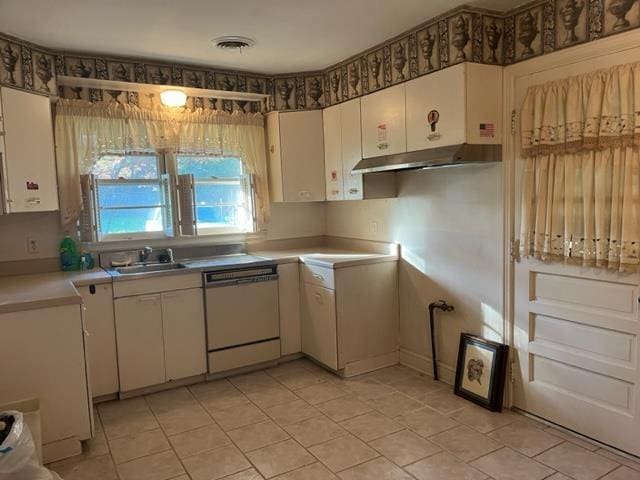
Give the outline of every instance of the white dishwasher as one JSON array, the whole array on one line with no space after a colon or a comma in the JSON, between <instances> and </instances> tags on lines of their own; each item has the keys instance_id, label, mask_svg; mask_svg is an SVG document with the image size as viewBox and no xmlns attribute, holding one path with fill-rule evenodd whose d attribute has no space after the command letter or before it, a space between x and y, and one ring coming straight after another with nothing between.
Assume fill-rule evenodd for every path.
<instances>
[{"instance_id":1,"label":"white dishwasher","mask_svg":"<svg viewBox=\"0 0 640 480\"><path fill-rule=\"evenodd\" d=\"M208 359L208 373L217 373L280 358L278 290L278 282L277 265L265 266L212 271L203 273L205 292Z\"/></svg>"}]
</instances>

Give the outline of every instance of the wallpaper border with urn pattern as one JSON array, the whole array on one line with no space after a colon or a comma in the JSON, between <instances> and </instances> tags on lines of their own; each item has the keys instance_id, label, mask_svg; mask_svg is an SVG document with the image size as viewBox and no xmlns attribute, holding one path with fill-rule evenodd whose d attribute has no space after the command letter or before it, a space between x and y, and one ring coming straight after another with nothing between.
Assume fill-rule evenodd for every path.
<instances>
[{"instance_id":1,"label":"wallpaper border with urn pattern","mask_svg":"<svg viewBox=\"0 0 640 480\"><path fill-rule=\"evenodd\" d=\"M138 93L56 87L56 75L64 75L155 84L177 85L234 91L265 93L271 95L268 108L272 110L290 110L323 108L421 76L464 61L501 65L508 65L613 34L621 33L640 26L640 0L537 0L505 13L464 6L451 10L383 43L321 71L273 75L217 69L203 66L159 62L154 60L111 57L55 51L0 33L0 83L45 94L96 101L108 95L122 102L139 103ZM257 103L191 98L189 106L257 111L260 107Z\"/></svg>"}]
</instances>

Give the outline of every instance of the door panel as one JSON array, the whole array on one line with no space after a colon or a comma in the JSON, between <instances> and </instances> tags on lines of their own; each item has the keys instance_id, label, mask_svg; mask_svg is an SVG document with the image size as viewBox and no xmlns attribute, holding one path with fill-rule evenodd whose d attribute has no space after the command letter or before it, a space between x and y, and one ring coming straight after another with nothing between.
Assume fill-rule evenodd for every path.
<instances>
[{"instance_id":1,"label":"door panel","mask_svg":"<svg viewBox=\"0 0 640 480\"><path fill-rule=\"evenodd\" d=\"M360 98L341 103L341 126L342 148L344 194L345 199L350 200L361 200L363 197L363 178L361 174L351 172L354 167L362 158L361 106Z\"/></svg>"},{"instance_id":2,"label":"door panel","mask_svg":"<svg viewBox=\"0 0 640 480\"><path fill-rule=\"evenodd\" d=\"M407 105L407 151L412 151L426 149L444 145L451 145L465 142L465 89L465 72L466 64L462 63L453 67L409 81L406 85ZM439 112L439 120L433 126L433 130L427 119L428 114L433 110Z\"/></svg>"},{"instance_id":3,"label":"door panel","mask_svg":"<svg viewBox=\"0 0 640 480\"><path fill-rule=\"evenodd\" d=\"M58 209L58 199L52 118L49 98L8 88L2 88L1 95L3 105L5 154L3 159L5 171L9 213L41 211L53 211Z\"/></svg>"},{"instance_id":4,"label":"door panel","mask_svg":"<svg viewBox=\"0 0 640 480\"><path fill-rule=\"evenodd\" d=\"M113 298L112 284L95 285L95 293L91 293L91 289L87 286L78 288L83 300L86 310L84 316L88 331L87 344L91 390L93 397L97 397L118 392L119 388Z\"/></svg>"},{"instance_id":5,"label":"door panel","mask_svg":"<svg viewBox=\"0 0 640 480\"><path fill-rule=\"evenodd\" d=\"M325 173L326 195L327 200L344 200L344 195L343 175L342 166L342 147L341 124L341 105L336 105L323 110L324 155L325 167Z\"/></svg>"},{"instance_id":6,"label":"door panel","mask_svg":"<svg viewBox=\"0 0 640 480\"><path fill-rule=\"evenodd\" d=\"M206 350L204 309L202 287L172 292L162 293L162 318L163 326L166 381L174 380L191 376L202 374L206 372Z\"/></svg>"},{"instance_id":7,"label":"door panel","mask_svg":"<svg viewBox=\"0 0 640 480\"><path fill-rule=\"evenodd\" d=\"M122 391L132 390L165 382L165 371L161 298L160 294L120 298L114 301L116 324L120 386Z\"/></svg>"},{"instance_id":8,"label":"door panel","mask_svg":"<svg viewBox=\"0 0 640 480\"><path fill-rule=\"evenodd\" d=\"M302 352L335 370L338 370L337 347L337 330L335 300L335 291L307 283L303 283L301 331L302 335Z\"/></svg>"},{"instance_id":9,"label":"door panel","mask_svg":"<svg viewBox=\"0 0 640 480\"><path fill-rule=\"evenodd\" d=\"M311 111L285 112L279 114L280 123L279 127L280 137L283 184L283 201L292 202L325 201L324 169L324 155L322 113L319 109Z\"/></svg>"},{"instance_id":10,"label":"door panel","mask_svg":"<svg viewBox=\"0 0 640 480\"><path fill-rule=\"evenodd\" d=\"M363 158L368 158L406 152L405 93L405 83L374 93L361 97L361 105L362 117L361 121L362 131L362 144Z\"/></svg>"},{"instance_id":11,"label":"door panel","mask_svg":"<svg viewBox=\"0 0 640 480\"><path fill-rule=\"evenodd\" d=\"M514 403L516 407L612 446L640 456L640 408L638 400L640 377L637 347L640 330L638 304L640 274L622 274L612 271L531 260L522 260L514 265L514 361ZM640 48L614 51L597 48L590 57L583 52L579 59L563 63L550 61L555 67L544 68L542 60L526 74L515 77L514 103L517 117L528 87L578 74L629 62L640 57ZM516 128L516 154L514 159L516 184L515 224L518 229L520 188L524 160L518 154L519 132Z\"/></svg>"},{"instance_id":12,"label":"door panel","mask_svg":"<svg viewBox=\"0 0 640 480\"><path fill-rule=\"evenodd\" d=\"M299 263L294 263L282 264L278 266L278 288L280 320L281 352L282 356L301 352L300 315L300 296Z\"/></svg>"}]
</instances>

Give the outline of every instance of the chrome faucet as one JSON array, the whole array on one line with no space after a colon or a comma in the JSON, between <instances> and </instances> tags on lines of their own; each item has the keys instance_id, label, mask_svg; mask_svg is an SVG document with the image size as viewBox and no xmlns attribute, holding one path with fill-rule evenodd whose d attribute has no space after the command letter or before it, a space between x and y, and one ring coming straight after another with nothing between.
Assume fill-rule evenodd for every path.
<instances>
[{"instance_id":1,"label":"chrome faucet","mask_svg":"<svg viewBox=\"0 0 640 480\"><path fill-rule=\"evenodd\" d=\"M168 262L170 263L174 263L174 253L172 248L166 248L166 255L168 258Z\"/></svg>"},{"instance_id":2,"label":"chrome faucet","mask_svg":"<svg viewBox=\"0 0 640 480\"><path fill-rule=\"evenodd\" d=\"M139 251L139 254L140 262L146 262L153 251L153 248L150 246L144 246L142 250Z\"/></svg>"}]
</instances>

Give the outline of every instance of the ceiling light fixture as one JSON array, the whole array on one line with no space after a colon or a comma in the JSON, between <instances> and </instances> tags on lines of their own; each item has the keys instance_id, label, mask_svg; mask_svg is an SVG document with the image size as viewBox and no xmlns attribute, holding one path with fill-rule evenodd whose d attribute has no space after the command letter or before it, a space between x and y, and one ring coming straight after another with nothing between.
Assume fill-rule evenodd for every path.
<instances>
[{"instance_id":1,"label":"ceiling light fixture","mask_svg":"<svg viewBox=\"0 0 640 480\"><path fill-rule=\"evenodd\" d=\"M237 51L241 52L244 50L254 46L256 42L252 39L247 37L237 36L226 36L222 37L216 38L211 41L211 44L221 49L229 51Z\"/></svg>"},{"instance_id":2,"label":"ceiling light fixture","mask_svg":"<svg viewBox=\"0 0 640 480\"><path fill-rule=\"evenodd\" d=\"M168 107L181 107L185 106L187 99L187 95L183 91L177 90L165 90L160 93L160 97L162 104Z\"/></svg>"}]
</instances>

